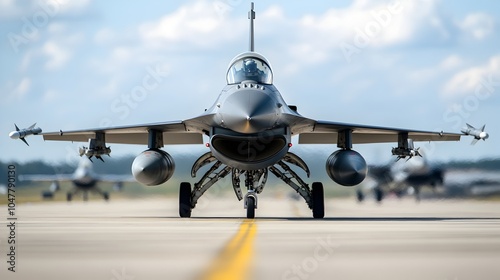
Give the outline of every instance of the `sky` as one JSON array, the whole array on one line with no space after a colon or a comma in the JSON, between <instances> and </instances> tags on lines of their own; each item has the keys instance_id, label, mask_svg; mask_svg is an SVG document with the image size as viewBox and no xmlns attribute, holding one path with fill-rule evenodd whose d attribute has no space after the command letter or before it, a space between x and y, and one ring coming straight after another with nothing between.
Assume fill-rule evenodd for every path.
<instances>
[{"instance_id":1,"label":"sky","mask_svg":"<svg viewBox=\"0 0 500 280\"><path fill-rule=\"evenodd\" d=\"M50 162L78 160L77 148L85 143L45 142L38 136L27 137L30 147L7 137L14 126L27 127L36 122L45 132L177 120L195 117L211 106L225 84L225 74L229 63L234 56L248 50L248 0L140 1L46 0L36 1L0 0L0 131L4 134L0 139L0 160L24 162L39 159ZM466 122L479 127L485 124L491 138L471 146L469 137L457 142L432 144L418 143L430 161L471 160L500 157L500 127L497 123L500 115L500 1L376 1L358 0L353 1L256 1L255 49L269 59L274 75L274 83L289 105L296 105L302 115L314 119L424 130L459 132ZM382 163L391 159L391 148L394 144L354 145L369 163ZM333 145L294 145L291 151L300 154L329 154L338 149ZM207 148L184 145L164 149L181 158L184 154L201 155ZM111 144L112 156L138 154L147 147ZM152 76L155 82L145 89L144 81Z\"/></svg>"}]
</instances>

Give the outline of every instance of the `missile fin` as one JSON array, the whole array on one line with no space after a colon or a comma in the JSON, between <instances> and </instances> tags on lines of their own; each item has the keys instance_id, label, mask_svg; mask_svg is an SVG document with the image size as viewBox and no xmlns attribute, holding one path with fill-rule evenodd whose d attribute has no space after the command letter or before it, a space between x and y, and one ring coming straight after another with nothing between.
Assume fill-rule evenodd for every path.
<instances>
[{"instance_id":1,"label":"missile fin","mask_svg":"<svg viewBox=\"0 0 500 280\"><path fill-rule=\"evenodd\" d=\"M29 146L28 142L26 141L24 137L22 138L18 138L21 140L27 145Z\"/></svg>"}]
</instances>

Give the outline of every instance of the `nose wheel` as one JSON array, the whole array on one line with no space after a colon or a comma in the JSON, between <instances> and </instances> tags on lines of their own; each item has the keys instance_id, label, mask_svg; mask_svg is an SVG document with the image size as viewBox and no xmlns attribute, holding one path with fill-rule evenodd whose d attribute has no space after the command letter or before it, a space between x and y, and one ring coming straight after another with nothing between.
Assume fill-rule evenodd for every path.
<instances>
[{"instance_id":1,"label":"nose wheel","mask_svg":"<svg viewBox=\"0 0 500 280\"><path fill-rule=\"evenodd\" d=\"M247 217L248 219L252 219L255 218L255 210L257 207L257 197L252 193L248 193L245 198L245 207L247 211Z\"/></svg>"}]
</instances>

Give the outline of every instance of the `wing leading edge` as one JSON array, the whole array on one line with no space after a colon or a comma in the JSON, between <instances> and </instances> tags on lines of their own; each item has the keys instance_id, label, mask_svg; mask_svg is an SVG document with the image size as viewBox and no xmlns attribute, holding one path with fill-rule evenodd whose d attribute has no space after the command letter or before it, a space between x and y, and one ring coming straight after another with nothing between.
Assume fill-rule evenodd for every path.
<instances>
[{"instance_id":1,"label":"wing leading edge","mask_svg":"<svg viewBox=\"0 0 500 280\"><path fill-rule=\"evenodd\" d=\"M148 144L148 135L150 130L162 131L164 144L203 144L203 139L202 135L208 126L206 122L208 116L204 116L183 121L175 121L124 126L111 127L105 128L97 128L80 130L64 131L41 133L44 139L50 141L63 141L86 142L90 139L96 138L96 134L101 133L105 134L105 143L132 144Z\"/></svg>"},{"instance_id":2,"label":"wing leading edge","mask_svg":"<svg viewBox=\"0 0 500 280\"><path fill-rule=\"evenodd\" d=\"M339 132L348 130L352 130L352 144L358 144L379 143L398 142L398 136L403 133L407 133L409 139L416 141L459 141L463 134L455 133L426 131L396 128L373 126L354 124L334 122L318 120L311 131L302 133L299 136L299 144L336 144L337 142Z\"/></svg>"}]
</instances>

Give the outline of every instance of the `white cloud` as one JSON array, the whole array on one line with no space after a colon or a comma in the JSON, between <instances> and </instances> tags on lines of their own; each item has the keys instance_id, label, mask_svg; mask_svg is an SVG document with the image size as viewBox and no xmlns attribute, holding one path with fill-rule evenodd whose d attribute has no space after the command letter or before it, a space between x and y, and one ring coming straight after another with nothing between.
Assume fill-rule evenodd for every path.
<instances>
[{"instance_id":1,"label":"white cloud","mask_svg":"<svg viewBox=\"0 0 500 280\"><path fill-rule=\"evenodd\" d=\"M139 28L139 34L146 44L153 47L162 48L169 47L168 43L186 43L197 46L208 46L219 45L225 41L229 40L233 40L241 33L238 22L228 22L228 19L219 17L211 2L206 1L199 1L188 5L182 6L172 13L164 16L159 20L142 24Z\"/></svg>"},{"instance_id":2,"label":"white cloud","mask_svg":"<svg viewBox=\"0 0 500 280\"><path fill-rule=\"evenodd\" d=\"M444 70L455 69L463 64L463 59L456 55L451 55L446 58L439 64L439 68Z\"/></svg>"},{"instance_id":3,"label":"white cloud","mask_svg":"<svg viewBox=\"0 0 500 280\"><path fill-rule=\"evenodd\" d=\"M45 65L46 70L55 70L59 69L64 66L71 56L69 51L61 46L60 44L55 41L48 41L43 45L42 50L43 54L47 56L48 60Z\"/></svg>"},{"instance_id":4,"label":"white cloud","mask_svg":"<svg viewBox=\"0 0 500 280\"><path fill-rule=\"evenodd\" d=\"M447 98L460 97L470 94L474 94L477 88L485 85L488 81L492 81L494 86L498 87L500 80L500 55L497 55L490 58L490 60L485 65L472 67L461 71L456 74L447 82L445 84L443 88L443 97Z\"/></svg>"},{"instance_id":5,"label":"white cloud","mask_svg":"<svg viewBox=\"0 0 500 280\"><path fill-rule=\"evenodd\" d=\"M53 101L57 101L60 97L58 93L54 90L53 89L50 89L46 90L42 97L42 101L45 103L48 103Z\"/></svg>"},{"instance_id":6,"label":"white cloud","mask_svg":"<svg viewBox=\"0 0 500 280\"><path fill-rule=\"evenodd\" d=\"M49 33L53 34L51 35L58 34L62 34L67 30L66 26L67 25L60 22L51 22L48 27L47 30L48 28Z\"/></svg>"},{"instance_id":7,"label":"white cloud","mask_svg":"<svg viewBox=\"0 0 500 280\"><path fill-rule=\"evenodd\" d=\"M285 16L282 7L276 5L272 5L266 10L261 12L259 16L259 20L262 19L285 20Z\"/></svg>"},{"instance_id":8,"label":"white cloud","mask_svg":"<svg viewBox=\"0 0 500 280\"><path fill-rule=\"evenodd\" d=\"M20 3L20 1L10 0L0 0L0 19L12 19L19 18L23 13L24 6L31 6L34 4L32 3Z\"/></svg>"},{"instance_id":9,"label":"white cloud","mask_svg":"<svg viewBox=\"0 0 500 280\"><path fill-rule=\"evenodd\" d=\"M349 7L342 9L332 9L319 16L307 16L302 19L302 26L308 29L319 31L331 38L352 42L358 30L368 36L371 41L370 45L381 47L409 41L423 31L436 33L430 29L441 29L443 25L440 18L436 15L437 7L434 2L428 1L409 2L407 1L376 1L372 2L357 0Z\"/></svg>"},{"instance_id":10,"label":"white cloud","mask_svg":"<svg viewBox=\"0 0 500 280\"><path fill-rule=\"evenodd\" d=\"M79 33L73 34L69 34L63 31L66 28L56 28L56 30L59 30L64 33L58 33L51 36L53 39L45 42L42 46L39 53L40 53L47 58L45 65L45 69L50 70L58 70L64 67L68 61L72 58L74 50L84 41L84 35Z\"/></svg>"},{"instance_id":11,"label":"white cloud","mask_svg":"<svg viewBox=\"0 0 500 280\"><path fill-rule=\"evenodd\" d=\"M474 13L466 16L464 20L458 23L462 30L471 36L476 39L482 39L489 35L493 33L494 29L494 19L490 15L483 13Z\"/></svg>"},{"instance_id":12,"label":"white cloud","mask_svg":"<svg viewBox=\"0 0 500 280\"><path fill-rule=\"evenodd\" d=\"M94 42L96 42L98 44L105 44L112 43L115 39L116 41L116 35L111 29L107 28L103 28L96 33L94 37Z\"/></svg>"},{"instance_id":13,"label":"white cloud","mask_svg":"<svg viewBox=\"0 0 500 280\"><path fill-rule=\"evenodd\" d=\"M77 14L84 12L91 2L90 0L54 0L32 1L0 0L0 19L5 19L20 20L21 17L25 17L29 20L32 20L34 15L42 13L49 16L49 18L57 16L62 14L66 15Z\"/></svg>"},{"instance_id":14,"label":"white cloud","mask_svg":"<svg viewBox=\"0 0 500 280\"><path fill-rule=\"evenodd\" d=\"M111 53L111 58L114 62L118 63L120 62L123 64L127 64L128 61L132 58L133 52L130 48L120 46L113 49Z\"/></svg>"},{"instance_id":15,"label":"white cloud","mask_svg":"<svg viewBox=\"0 0 500 280\"><path fill-rule=\"evenodd\" d=\"M22 99L30 89L31 87L31 79L27 77L24 77L19 83L16 87L11 93L11 97L12 97L16 99Z\"/></svg>"},{"instance_id":16,"label":"white cloud","mask_svg":"<svg viewBox=\"0 0 500 280\"><path fill-rule=\"evenodd\" d=\"M432 80L442 79L443 74L449 73L463 64L463 61L461 57L457 55L450 55L435 65L422 69L417 69L413 71L409 76L413 82L418 83L426 83Z\"/></svg>"},{"instance_id":17,"label":"white cloud","mask_svg":"<svg viewBox=\"0 0 500 280\"><path fill-rule=\"evenodd\" d=\"M58 3L59 12L64 14L71 13L79 13L83 10L88 7L91 1L89 0L54 0L51 2L54 2Z\"/></svg>"},{"instance_id":18,"label":"white cloud","mask_svg":"<svg viewBox=\"0 0 500 280\"><path fill-rule=\"evenodd\" d=\"M22 60L20 66L20 71L22 72L26 72L29 68L31 64L34 54L35 53L31 50L27 50L29 51L26 51L22 58Z\"/></svg>"},{"instance_id":19,"label":"white cloud","mask_svg":"<svg viewBox=\"0 0 500 280\"><path fill-rule=\"evenodd\" d=\"M296 29L297 38L292 39L300 41L302 45L297 46L292 43L290 49L290 55L296 56L302 51L310 51L300 53L302 57L315 57L316 59L306 61L310 63L315 63L336 57L343 58L345 46L351 46L360 52L366 48L388 49L395 46L420 45L439 45L454 39L456 29L450 18L443 17L436 2L432 1L374 1L356 0L349 7L330 9L321 14L315 15L307 15L299 19Z\"/></svg>"}]
</instances>

